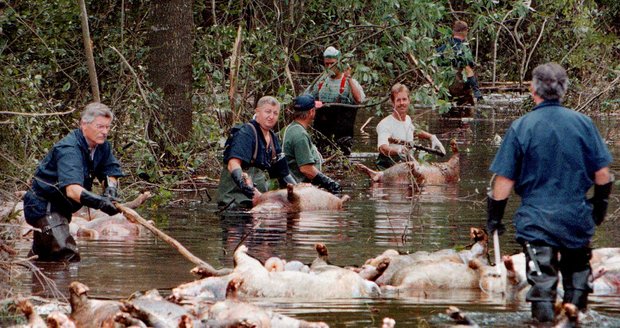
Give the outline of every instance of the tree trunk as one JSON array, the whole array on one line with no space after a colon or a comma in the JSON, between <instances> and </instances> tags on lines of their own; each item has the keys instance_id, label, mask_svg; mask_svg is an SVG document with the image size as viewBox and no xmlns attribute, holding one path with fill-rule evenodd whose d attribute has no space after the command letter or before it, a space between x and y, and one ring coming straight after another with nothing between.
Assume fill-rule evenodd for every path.
<instances>
[{"instance_id":1,"label":"tree trunk","mask_svg":"<svg viewBox=\"0 0 620 328\"><path fill-rule=\"evenodd\" d=\"M187 141L191 135L192 127L192 106L191 102L192 90L192 56L194 39L193 6L193 0L153 0L151 6L150 29L147 42L149 47L148 66L149 79L155 88L163 92L164 103L157 115L163 125L163 130L151 136L161 136L161 132L165 132L169 139L158 138L157 142L165 149L166 142L177 143ZM150 126L154 126L153 121Z\"/></svg>"}]
</instances>

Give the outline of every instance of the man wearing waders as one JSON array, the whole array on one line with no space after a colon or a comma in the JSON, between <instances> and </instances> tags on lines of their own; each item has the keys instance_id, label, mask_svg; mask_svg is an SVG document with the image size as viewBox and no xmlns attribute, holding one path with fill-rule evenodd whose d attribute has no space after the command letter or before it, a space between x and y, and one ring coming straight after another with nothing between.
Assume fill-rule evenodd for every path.
<instances>
[{"instance_id":1,"label":"man wearing waders","mask_svg":"<svg viewBox=\"0 0 620 328\"><path fill-rule=\"evenodd\" d=\"M536 105L532 111L511 124L490 168L496 177L488 199L487 229L490 234L497 230L499 234L504 233L504 226L501 222L509 195L512 188L523 199L513 218L517 240L523 247L526 257L526 269L528 282L532 286L525 299L531 304L532 317L541 322L554 321L554 305L558 283L558 271L561 272L564 293L563 302L575 304L583 312L587 307L588 295L591 291L590 243L595 231L595 225L600 225L605 217L612 184L609 168L612 158L605 143L591 119L582 114L562 106L560 102L568 87L568 78L565 70L555 62L537 66L532 73L531 95ZM587 199L586 193L594 185L593 197Z\"/></svg>"},{"instance_id":2,"label":"man wearing waders","mask_svg":"<svg viewBox=\"0 0 620 328\"><path fill-rule=\"evenodd\" d=\"M315 137L319 150L325 155L327 148L337 146L346 155L350 154L353 143L354 126L358 105L364 102L366 96L359 82L351 76L351 68L342 62L341 52L331 45L323 52L323 63L326 71L318 80L306 89L305 93L312 95L315 99L325 104L323 108L317 110L317 116L314 122L314 128L318 133Z\"/></svg>"},{"instance_id":3,"label":"man wearing waders","mask_svg":"<svg viewBox=\"0 0 620 328\"><path fill-rule=\"evenodd\" d=\"M37 255L40 261L80 261L80 256L75 241L69 231L69 224L73 213L77 211L83 206L101 210L109 215L117 215L118 211L112 202L117 196L117 178L123 175L119 163L112 153L112 148L107 138L114 115L107 106L101 103L94 102L87 105L81 114L80 127L72 131L60 141L56 143L37 167L30 188L24 197L24 214L27 222L35 228L31 255ZM96 177L106 187L102 196L91 192L93 182Z\"/></svg>"},{"instance_id":4,"label":"man wearing waders","mask_svg":"<svg viewBox=\"0 0 620 328\"><path fill-rule=\"evenodd\" d=\"M272 96L264 96L258 100L255 118L249 122L234 128L226 142L223 157L223 166L218 187L218 207L223 210L243 210L251 208L255 199L263 192L268 191L268 178L277 178L281 186L298 183L290 174L286 159L282 151L279 139L273 130L278 120L280 109L280 102ZM244 178L243 173L247 174L248 179Z\"/></svg>"}]
</instances>

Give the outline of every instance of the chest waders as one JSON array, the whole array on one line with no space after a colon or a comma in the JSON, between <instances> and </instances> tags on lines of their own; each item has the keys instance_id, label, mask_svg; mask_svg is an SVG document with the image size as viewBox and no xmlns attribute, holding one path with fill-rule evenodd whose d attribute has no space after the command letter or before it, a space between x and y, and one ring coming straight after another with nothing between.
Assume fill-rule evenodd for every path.
<instances>
[{"instance_id":1,"label":"chest waders","mask_svg":"<svg viewBox=\"0 0 620 328\"><path fill-rule=\"evenodd\" d=\"M334 103L326 103L320 108L316 109L316 116L314 122L314 128L318 133L315 137L316 144L320 153L324 154L333 153L326 150L336 148L343 152L345 155L349 155L353 144L354 126L358 109L357 106L342 104L342 95L345 89L347 79L343 75L339 89L339 94ZM323 80L318 86L319 101L320 99L320 91L323 85Z\"/></svg>"},{"instance_id":2,"label":"chest waders","mask_svg":"<svg viewBox=\"0 0 620 328\"><path fill-rule=\"evenodd\" d=\"M80 255L75 240L70 234L69 221L66 217L55 211L51 211L51 202L47 202L47 208L46 215L35 222L34 227L40 229L40 231L35 230L33 236L33 243L30 255L38 255L38 260L43 261L63 261L76 262L80 261Z\"/></svg>"},{"instance_id":3,"label":"chest waders","mask_svg":"<svg viewBox=\"0 0 620 328\"><path fill-rule=\"evenodd\" d=\"M220 174L220 182L218 186L218 207L228 209L236 209L234 208L248 209L253 206L252 199L248 198L237 186L232 177L225 164ZM267 175L265 171L254 166L253 166L257 158L259 145L258 142L258 135L256 129L251 123L247 123L253 130L255 139L255 143L252 157L249 168L243 168L243 172L248 174L249 177L254 185L260 192L268 192ZM275 146L273 140L270 144L271 153L275 156Z\"/></svg>"}]
</instances>

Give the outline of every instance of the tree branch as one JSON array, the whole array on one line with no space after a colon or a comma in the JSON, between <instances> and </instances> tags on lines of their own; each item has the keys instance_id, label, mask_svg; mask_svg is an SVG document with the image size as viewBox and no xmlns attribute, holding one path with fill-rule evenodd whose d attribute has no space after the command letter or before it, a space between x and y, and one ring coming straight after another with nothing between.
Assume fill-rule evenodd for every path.
<instances>
[{"instance_id":1,"label":"tree branch","mask_svg":"<svg viewBox=\"0 0 620 328\"><path fill-rule=\"evenodd\" d=\"M72 108L71 110L63 112L49 113L34 113L18 112L4 111L0 111L0 115L10 115L27 116L31 117L52 116L56 116L69 114L75 111L76 109L77 108Z\"/></svg>"}]
</instances>

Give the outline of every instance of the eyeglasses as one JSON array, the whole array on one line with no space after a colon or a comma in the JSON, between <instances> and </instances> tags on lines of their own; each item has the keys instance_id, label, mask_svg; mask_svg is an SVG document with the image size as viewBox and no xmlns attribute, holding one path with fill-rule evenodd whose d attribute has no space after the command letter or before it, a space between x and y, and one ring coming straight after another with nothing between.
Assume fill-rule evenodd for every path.
<instances>
[{"instance_id":1,"label":"eyeglasses","mask_svg":"<svg viewBox=\"0 0 620 328\"><path fill-rule=\"evenodd\" d=\"M103 131L110 130L111 126L111 125L98 124L94 124L95 129L99 131Z\"/></svg>"}]
</instances>

